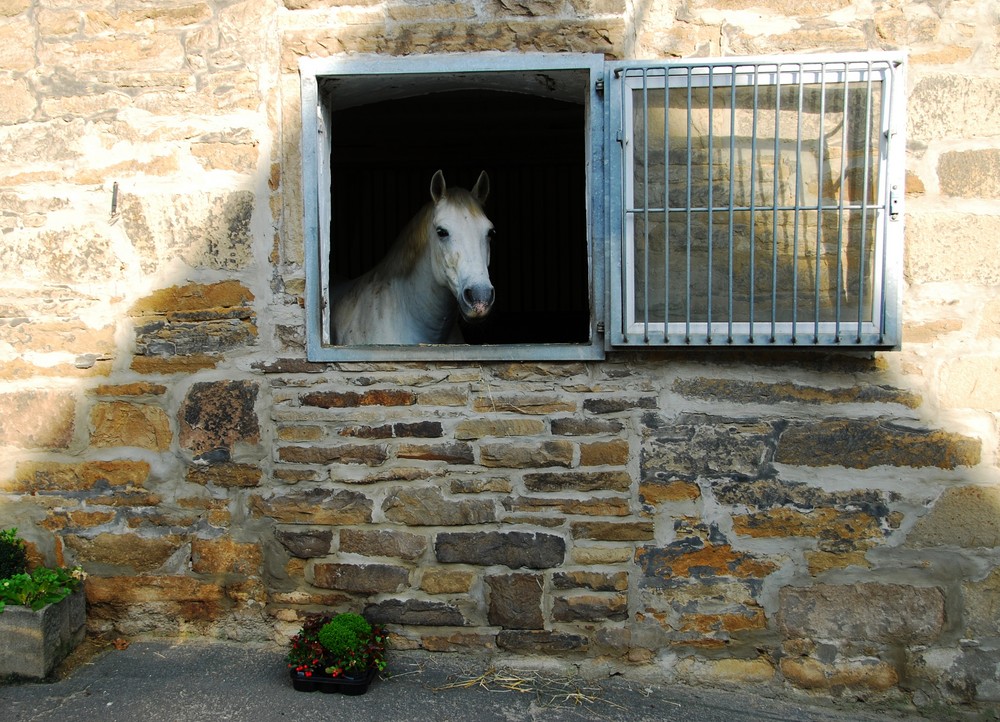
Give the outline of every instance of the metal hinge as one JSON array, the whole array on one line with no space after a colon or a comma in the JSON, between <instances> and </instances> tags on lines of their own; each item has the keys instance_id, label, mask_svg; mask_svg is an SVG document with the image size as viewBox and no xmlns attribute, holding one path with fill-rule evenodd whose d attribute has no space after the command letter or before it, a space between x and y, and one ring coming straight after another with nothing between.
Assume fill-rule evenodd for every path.
<instances>
[{"instance_id":1,"label":"metal hinge","mask_svg":"<svg viewBox=\"0 0 1000 722\"><path fill-rule=\"evenodd\" d=\"M890 188L888 208L890 219L894 221L899 220L901 203L901 200L898 186L894 185Z\"/></svg>"},{"instance_id":2,"label":"metal hinge","mask_svg":"<svg viewBox=\"0 0 1000 722\"><path fill-rule=\"evenodd\" d=\"M605 87L605 83L603 78L598 78L595 83L595 89L597 93L603 95Z\"/></svg>"}]
</instances>

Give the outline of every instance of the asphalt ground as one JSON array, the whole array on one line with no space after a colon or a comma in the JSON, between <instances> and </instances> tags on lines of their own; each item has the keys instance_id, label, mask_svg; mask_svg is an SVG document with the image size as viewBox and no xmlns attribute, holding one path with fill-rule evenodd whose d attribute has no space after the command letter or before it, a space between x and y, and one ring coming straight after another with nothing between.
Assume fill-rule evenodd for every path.
<instances>
[{"instance_id":1,"label":"asphalt ground","mask_svg":"<svg viewBox=\"0 0 1000 722\"><path fill-rule=\"evenodd\" d=\"M575 721L642 722L741 722L745 721L866 722L928 719L911 713L884 711L876 714L857 704L840 708L773 699L741 691L714 690L611 677L596 681L568 676L554 669L495 666L485 660L459 656L392 653L387 671L373 681L365 695L294 691L284 663L284 650L277 646L200 640L154 640L133 642L122 650L109 646L62 666L51 680L40 682L6 682L0 686L0 719L4 722L86 722L273 721L343 720L352 722L410 720L445 722L472 720L487 722Z\"/></svg>"}]
</instances>

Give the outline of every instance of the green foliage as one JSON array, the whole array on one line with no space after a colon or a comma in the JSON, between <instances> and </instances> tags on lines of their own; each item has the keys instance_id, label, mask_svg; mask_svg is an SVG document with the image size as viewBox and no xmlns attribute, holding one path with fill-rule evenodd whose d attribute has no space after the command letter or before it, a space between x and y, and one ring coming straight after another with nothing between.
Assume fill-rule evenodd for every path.
<instances>
[{"instance_id":1,"label":"green foliage","mask_svg":"<svg viewBox=\"0 0 1000 722\"><path fill-rule=\"evenodd\" d=\"M60 601L77 589L84 576L80 568L69 569L39 567L32 572L17 574L7 579L0 580L0 613L6 604L23 605L37 611L48 604Z\"/></svg>"},{"instance_id":2,"label":"green foliage","mask_svg":"<svg viewBox=\"0 0 1000 722\"><path fill-rule=\"evenodd\" d=\"M327 615L308 618L299 634L293 637L291 648L287 658L289 667L307 677L322 672L334 677L354 673L363 673L372 668L382 671L386 668L385 651L385 635L381 628L373 626L360 615L351 612L331 617Z\"/></svg>"},{"instance_id":3,"label":"green foliage","mask_svg":"<svg viewBox=\"0 0 1000 722\"><path fill-rule=\"evenodd\" d=\"M0 579L6 579L25 572L27 568L28 561L25 542L18 537L16 527L5 530L0 530Z\"/></svg>"}]
</instances>

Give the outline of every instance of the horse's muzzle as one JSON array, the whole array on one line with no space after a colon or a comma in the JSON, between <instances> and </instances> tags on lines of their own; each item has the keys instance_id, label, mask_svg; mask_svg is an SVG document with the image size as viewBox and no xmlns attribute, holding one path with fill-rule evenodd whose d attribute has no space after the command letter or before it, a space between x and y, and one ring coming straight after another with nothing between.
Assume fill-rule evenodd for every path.
<instances>
[{"instance_id":1,"label":"horse's muzzle","mask_svg":"<svg viewBox=\"0 0 1000 722\"><path fill-rule=\"evenodd\" d=\"M459 301L460 310L464 318L471 321L482 320L490 313L495 297L494 288L490 285L468 286L463 292Z\"/></svg>"}]
</instances>

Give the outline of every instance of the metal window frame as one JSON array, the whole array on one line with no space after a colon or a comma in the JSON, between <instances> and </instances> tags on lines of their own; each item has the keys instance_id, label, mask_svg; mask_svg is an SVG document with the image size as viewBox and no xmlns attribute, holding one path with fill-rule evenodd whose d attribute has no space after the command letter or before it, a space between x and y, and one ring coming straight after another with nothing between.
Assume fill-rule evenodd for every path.
<instances>
[{"instance_id":1,"label":"metal window frame","mask_svg":"<svg viewBox=\"0 0 1000 722\"><path fill-rule=\"evenodd\" d=\"M299 64L301 97L303 228L306 279L305 300L307 358L312 361L400 361L441 360L445 361L536 360L600 360L606 355L602 329L605 316L605 184L604 169L605 117L600 93L605 71L603 56L595 54L571 54L532 53L515 55L488 52L392 58L381 56L360 56L301 59ZM573 70L587 72L586 131L585 165L587 176L585 207L587 217L591 331L588 343L481 345L400 345L340 346L330 344L328 306L329 265L330 175L331 116L319 89L322 78L334 76L394 76L403 79L451 74L481 74L485 85L492 74L531 71Z\"/></svg>"},{"instance_id":2,"label":"metal window frame","mask_svg":"<svg viewBox=\"0 0 1000 722\"><path fill-rule=\"evenodd\" d=\"M905 141L904 128L905 55L901 53L841 53L825 55L802 55L695 59L666 63L614 62L606 65L609 172L609 302L608 347L723 346L818 347L898 349L901 335L902 211ZM813 320L798 320L793 302L792 322L737 321L732 315L732 286L730 282L729 317L717 322L711 315L711 268L708 272L708 309L704 318L692 318L689 300L685 319L650 322L648 308L643 318L637 318L634 300L636 260L631 256L636 213L663 212L690 211L690 189L686 207L672 207L668 198L652 209L647 184L644 202L632 208L633 191L631 106L633 91L640 91L645 104L649 88L687 89L688 109L688 154L690 158L690 125L691 89L697 87L733 88L754 85L753 140L757 137L757 89L766 85L799 87L800 99L797 122L801 122L801 89L805 83L867 82L869 105L874 79L881 84L882 96L879 141L879 185L873 199L864 199L862 213L876 212L873 287L873 321L847 320L820 321L818 312ZM712 207L710 175L707 217L716 212L733 212L731 189L728 204ZM799 242L798 220L800 211L810 209L799 202L799 188L795 190L795 244ZM844 204L825 209L818 194L818 210L844 214ZM750 316L753 320L753 293L750 294ZM752 194L748 209L753 217L754 203ZM710 116L714 94L708 93ZM732 258L732 232L730 227L729 250ZM793 299L797 298L798 286L795 280ZM795 161L801 163L800 144ZM712 246L711 224L707 243ZM649 223L643 227L648 240ZM730 147L730 164L735 159ZM818 283L815 306L818 310Z\"/></svg>"}]
</instances>

